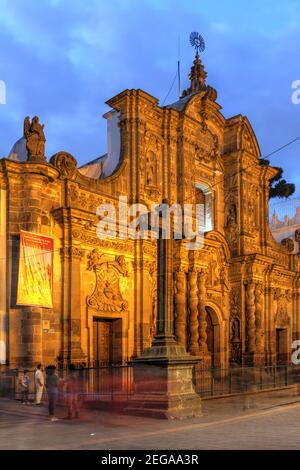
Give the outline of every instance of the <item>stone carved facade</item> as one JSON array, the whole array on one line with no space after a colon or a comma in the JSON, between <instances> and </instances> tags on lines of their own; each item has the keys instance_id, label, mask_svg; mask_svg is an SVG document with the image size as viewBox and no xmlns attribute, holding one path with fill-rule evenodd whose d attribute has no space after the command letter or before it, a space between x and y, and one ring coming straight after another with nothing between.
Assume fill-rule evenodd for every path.
<instances>
[{"instance_id":1,"label":"stone carved facade","mask_svg":"<svg viewBox=\"0 0 300 470\"><path fill-rule=\"evenodd\" d=\"M191 70L191 83L180 100L168 106L159 106L157 99L142 90L126 90L109 100L108 104L117 116L120 142L120 156L115 168L109 177L93 178L86 176L78 169L76 159L65 151L58 152L47 163L45 156L45 135L38 119L24 121L24 131L28 155L28 161L0 160L0 232L6 235L0 238L1 254L0 275L4 285L9 285L8 295L0 299L0 334L1 350L6 350L4 361L11 366L54 363L58 356L63 363L73 361L93 363L98 348L97 337L108 331L106 339L112 338L112 361L125 362L141 353L155 335L157 308L156 240L98 239L96 229L99 220L96 214L97 207L104 202L117 206L119 196L127 196L129 202L146 204L159 203L166 199L172 203L194 203L200 188L205 207L205 245L196 251L187 250L186 240L174 240L173 266L168 267L174 272L174 336L193 354L202 357L211 353L217 366L227 367L230 362L255 364L265 360L267 364L275 364L277 351L276 336L283 331L288 346L300 333L300 322L296 303L300 293L300 261L291 251L291 243L277 244L271 235L268 224L268 199L269 183L276 173L276 169L259 165L260 150L248 118L241 115L226 119L220 111L216 90L206 84L206 73L199 57ZM53 309L16 305L18 241L21 229L54 237ZM49 321L50 329L43 331L42 320Z\"/></svg>"}]
</instances>

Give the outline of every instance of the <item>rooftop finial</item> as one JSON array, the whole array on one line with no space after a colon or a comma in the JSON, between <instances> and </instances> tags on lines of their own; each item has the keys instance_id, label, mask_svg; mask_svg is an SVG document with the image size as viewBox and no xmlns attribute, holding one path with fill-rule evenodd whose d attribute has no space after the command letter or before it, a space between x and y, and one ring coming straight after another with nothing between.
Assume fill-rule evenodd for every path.
<instances>
[{"instance_id":1,"label":"rooftop finial","mask_svg":"<svg viewBox=\"0 0 300 470\"><path fill-rule=\"evenodd\" d=\"M195 93L202 90L206 88L205 80L207 75L205 71L199 55L199 51L202 52L205 50L205 42L202 36L197 32L192 32L190 35L190 42L191 46L195 48L196 54L189 76L189 78L191 83L189 88L183 92L182 97Z\"/></svg>"},{"instance_id":2,"label":"rooftop finial","mask_svg":"<svg viewBox=\"0 0 300 470\"><path fill-rule=\"evenodd\" d=\"M197 32L192 32L190 35L190 42L191 46L195 48L196 54L197 55L199 55L199 51L202 52L205 50L205 42L203 37Z\"/></svg>"}]
</instances>

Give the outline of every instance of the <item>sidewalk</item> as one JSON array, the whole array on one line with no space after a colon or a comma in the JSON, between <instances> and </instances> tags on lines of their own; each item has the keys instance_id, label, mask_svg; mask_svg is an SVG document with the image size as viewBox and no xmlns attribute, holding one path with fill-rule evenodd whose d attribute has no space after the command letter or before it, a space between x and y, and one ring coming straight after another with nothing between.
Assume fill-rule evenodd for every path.
<instances>
[{"instance_id":1,"label":"sidewalk","mask_svg":"<svg viewBox=\"0 0 300 470\"><path fill-rule=\"evenodd\" d=\"M279 397L263 399L257 397L249 401L246 397L223 400L203 400L203 417L190 419L169 421L123 415L99 410L83 409L79 420L50 422L47 416L47 407L25 406L19 402L0 398L0 449L128 449L236 449L259 448L299 448L299 439L297 439L298 425L300 417L300 397L283 396ZM59 418L65 416L65 411L61 406L58 410Z\"/></svg>"}]
</instances>

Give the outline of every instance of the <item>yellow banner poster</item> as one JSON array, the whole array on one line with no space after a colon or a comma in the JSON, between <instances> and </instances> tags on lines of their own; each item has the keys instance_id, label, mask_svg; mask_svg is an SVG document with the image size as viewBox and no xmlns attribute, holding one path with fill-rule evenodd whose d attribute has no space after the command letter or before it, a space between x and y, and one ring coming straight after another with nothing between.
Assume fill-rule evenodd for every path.
<instances>
[{"instance_id":1,"label":"yellow banner poster","mask_svg":"<svg viewBox=\"0 0 300 470\"><path fill-rule=\"evenodd\" d=\"M20 231L20 251L18 279L17 304L20 305L36 306L49 308L53 308L52 299L53 261L53 254L54 242L53 238L24 231Z\"/></svg>"}]
</instances>

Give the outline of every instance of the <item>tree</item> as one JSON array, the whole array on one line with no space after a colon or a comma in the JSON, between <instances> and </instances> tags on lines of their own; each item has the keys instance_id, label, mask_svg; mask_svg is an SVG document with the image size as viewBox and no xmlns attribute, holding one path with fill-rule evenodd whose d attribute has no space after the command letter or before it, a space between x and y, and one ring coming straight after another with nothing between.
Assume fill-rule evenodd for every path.
<instances>
[{"instance_id":1,"label":"tree","mask_svg":"<svg viewBox=\"0 0 300 470\"><path fill-rule=\"evenodd\" d=\"M282 177L283 173L283 169L279 167L272 167L277 170L277 174L270 180L270 184L269 199L277 197L280 198L287 198L292 195L295 191L295 184L289 183L284 179ZM260 166L269 166L270 164L269 160L260 157L259 162Z\"/></svg>"}]
</instances>

